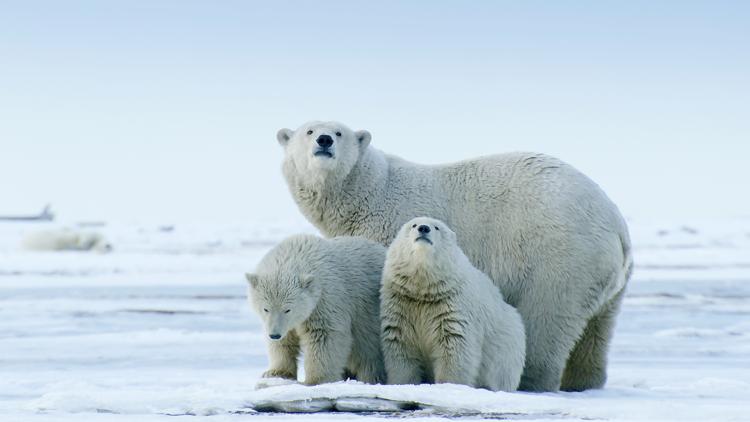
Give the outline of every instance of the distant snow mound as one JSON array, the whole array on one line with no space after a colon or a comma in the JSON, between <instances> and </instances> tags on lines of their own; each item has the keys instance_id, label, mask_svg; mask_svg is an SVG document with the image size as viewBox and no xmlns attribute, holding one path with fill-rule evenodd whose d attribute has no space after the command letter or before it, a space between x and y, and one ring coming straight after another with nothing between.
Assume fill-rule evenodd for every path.
<instances>
[{"instance_id":1,"label":"distant snow mound","mask_svg":"<svg viewBox=\"0 0 750 422\"><path fill-rule=\"evenodd\" d=\"M21 245L25 249L35 251L86 251L107 252L111 251L112 247L101 234L94 232L88 232L66 229L40 231L31 233L24 238Z\"/></svg>"}]
</instances>

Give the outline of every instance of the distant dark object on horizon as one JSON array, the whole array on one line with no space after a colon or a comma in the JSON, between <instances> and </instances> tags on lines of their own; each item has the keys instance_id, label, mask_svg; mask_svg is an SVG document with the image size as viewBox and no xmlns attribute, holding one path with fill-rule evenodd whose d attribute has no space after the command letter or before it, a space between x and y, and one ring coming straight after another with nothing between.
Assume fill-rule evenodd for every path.
<instances>
[{"instance_id":1,"label":"distant dark object on horizon","mask_svg":"<svg viewBox=\"0 0 750 422\"><path fill-rule=\"evenodd\" d=\"M46 205L41 213L36 215L26 216L0 216L0 221L54 221L54 213L52 213L50 205Z\"/></svg>"}]
</instances>

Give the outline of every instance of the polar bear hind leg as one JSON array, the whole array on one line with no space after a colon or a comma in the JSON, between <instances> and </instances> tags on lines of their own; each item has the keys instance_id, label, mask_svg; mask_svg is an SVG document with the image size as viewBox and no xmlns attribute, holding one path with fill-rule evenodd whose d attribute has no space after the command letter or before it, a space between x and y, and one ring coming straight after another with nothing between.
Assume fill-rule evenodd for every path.
<instances>
[{"instance_id":1,"label":"polar bear hind leg","mask_svg":"<svg viewBox=\"0 0 750 422\"><path fill-rule=\"evenodd\" d=\"M603 387L607 378L607 357L609 345L614 329L615 322L624 294L623 289L608 302L604 306L600 312L589 320L583 334L576 344L568 359L561 383L561 389L565 391L581 391Z\"/></svg>"},{"instance_id":2,"label":"polar bear hind leg","mask_svg":"<svg viewBox=\"0 0 750 422\"><path fill-rule=\"evenodd\" d=\"M572 272L562 270L556 274L550 270L541 271L540 277L533 281L534 289L527 292L516 307L523 318L526 334L526 359L519 390L537 392L559 390L565 365L576 343L583 333L588 321L601 307L597 293L585 295L580 293L580 285L591 284L573 279Z\"/></svg>"},{"instance_id":3,"label":"polar bear hind leg","mask_svg":"<svg viewBox=\"0 0 750 422\"><path fill-rule=\"evenodd\" d=\"M561 315L551 315L550 312L534 315L519 309L521 313L527 315L524 321L527 336L526 361L519 390L534 392L557 391L560 385L567 358L584 330L586 321L576 317L572 318Z\"/></svg>"}]
</instances>

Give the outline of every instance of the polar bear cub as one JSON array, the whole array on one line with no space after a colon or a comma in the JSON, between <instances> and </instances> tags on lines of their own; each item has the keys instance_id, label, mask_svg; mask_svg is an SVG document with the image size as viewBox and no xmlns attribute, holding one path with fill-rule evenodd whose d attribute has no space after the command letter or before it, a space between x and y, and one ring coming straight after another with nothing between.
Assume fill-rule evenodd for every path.
<instances>
[{"instance_id":1,"label":"polar bear cub","mask_svg":"<svg viewBox=\"0 0 750 422\"><path fill-rule=\"evenodd\" d=\"M485 274L475 268L457 245L455 233L443 222L432 218L420 217L410 221L402 227L387 253L381 290L382 342L388 380L388 384L413 384L422 382L455 383L494 390L513 391L518 388L525 362L525 336L523 323L519 313L505 302L499 290Z\"/></svg>"},{"instance_id":2,"label":"polar bear cub","mask_svg":"<svg viewBox=\"0 0 750 422\"><path fill-rule=\"evenodd\" d=\"M261 317L267 334L270 368L262 376L266 378L275 377L297 380L297 361L301 348L304 353L305 384L313 385L342 380L350 376L366 383L385 383L385 372L380 344L379 291L386 249L381 245L362 238L346 237L327 239L309 235L297 235L285 240L269 252L260 262L255 274L247 274L250 305Z\"/></svg>"}]
</instances>

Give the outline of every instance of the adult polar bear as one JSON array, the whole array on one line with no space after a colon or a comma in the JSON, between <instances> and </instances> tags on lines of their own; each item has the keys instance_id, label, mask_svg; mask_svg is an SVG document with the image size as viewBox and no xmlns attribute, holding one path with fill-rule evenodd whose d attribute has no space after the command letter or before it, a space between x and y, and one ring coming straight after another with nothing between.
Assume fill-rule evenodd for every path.
<instances>
[{"instance_id":1,"label":"adult polar bear","mask_svg":"<svg viewBox=\"0 0 750 422\"><path fill-rule=\"evenodd\" d=\"M607 351L624 289L632 270L630 243L627 227L617 208L594 182L565 162L541 154L519 153L502 154L438 166L419 165L381 152L369 146L372 135L366 131L353 131L338 122L310 122L295 130L280 129L276 137L285 150L283 172L294 199L305 216L326 236L352 235L366 237L388 246L406 220L425 215L441 220L453 228L458 237L458 243L473 264L488 275L501 290L507 302L516 307L524 319L527 338L526 363L520 389L530 391L579 390L602 387L606 380Z\"/></svg>"}]
</instances>

